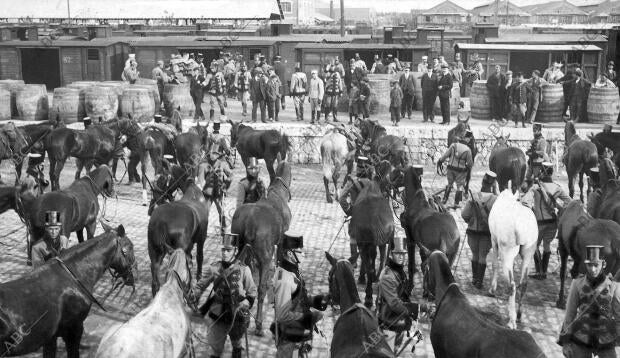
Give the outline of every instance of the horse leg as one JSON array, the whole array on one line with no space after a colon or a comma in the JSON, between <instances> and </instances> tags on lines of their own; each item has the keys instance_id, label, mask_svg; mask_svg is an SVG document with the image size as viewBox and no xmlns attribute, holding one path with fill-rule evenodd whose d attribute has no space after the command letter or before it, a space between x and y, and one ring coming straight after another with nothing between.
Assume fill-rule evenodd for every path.
<instances>
[{"instance_id":1,"label":"horse leg","mask_svg":"<svg viewBox=\"0 0 620 358\"><path fill-rule=\"evenodd\" d=\"M373 304L372 301L372 284L374 269L371 265L372 265L372 255L371 251L376 247L368 244L361 244L360 247L360 253L362 261L362 265L365 269L366 273L366 283L364 305L369 308L371 308ZM376 251L375 254L376 257Z\"/></svg>"},{"instance_id":2,"label":"horse leg","mask_svg":"<svg viewBox=\"0 0 620 358\"><path fill-rule=\"evenodd\" d=\"M196 278L198 282L201 279L202 275L202 268L204 255L203 254L204 242L206 238L206 229L205 231L205 235L201 235L201 236L197 242L197 252L196 256L197 264L197 269Z\"/></svg>"},{"instance_id":3,"label":"horse leg","mask_svg":"<svg viewBox=\"0 0 620 358\"><path fill-rule=\"evenodd\" d=\"M42 357L45 358L54 358L56 357L57 347L57 337L53 336L50 340L43 345L43 353Z\"/></svg>"},{"instance_id":4,"label":"horse leg","mask_svg":"<svg viewBox=\"0 0 620 358\"><path fill-rule=\"evenodd\" d=\"M524 297L527 290L528 280L528 274L530 262L533 256L533 248L520 247L520 255L522 260L521 269L521 275L518 287L519 289L519 295L517 298L517 313L516 318L519 323L521 322L522 310L522 301Z\"/></svg>"},{"instance_id":5,"label":"horse leg","mask_svg":"<svg viewBox=\"0 0 620 358\"><path fill-rule=\"evenodd\" d=\"M413 277L416 272L415 261L415 243L411 234L409 228L405 228L405 232L407 240L408 262L408 266L409 282L408 293L413 289L413 284L414 280Z\"/></svg>"},{"instance_id":6,"label":"horse leg","mask_svg":"<svg viewBox=\"0 0 620 358\"><path fill-rule=\"evenodd\" d=\"M27 157L20 157L15 163L15 167L16 175L15 182L16 186L18 184L21 177L23 162Z\"/></svg>"},{"instance_id":7,"label":"horse leg","mask_svg":"<svg viewBox=\"0 0 620 358\"><path fill-rule=\"evenodd\" d=\"M140 157L136 154L130 156L128 165L127 169L130 183L136 182L136 183L140 182L140 177L137 171L137 166L140 161Z\"/></svg>"},{"instance_id":8,"label":"horse leg","mask_svg":"<svg viewBox=\"0 0 620 358\"><path fill-rule=\"evenodd\" d=\"M491 286L489 292L490 296L495 296L497 291L497 276L499 268L499 256L497 238L492 236L492 248L493 254L492 273Z\"/></svg>"},{"instance_id":9,"label":"horse leg","mask_svg":"<svg viewBox=\"0 0 620 358\"><path fill-rule=\"evenodd\" d=\"M332 176L332 180L334 188L334 198L335 200L339 200L340 197L338 187L339 173L340 169L338 166L334 172Z\"/></svg>"},{"instance_id":10,"label":"horse leg","mask_svg":"<svg viewBox=\"0 0 620 358\"><path fill-rule=\"evenodd\" d=\"M559 243L558 248L560 256L560 288L558 296L558 300L556 303L556 307L562 309L566 309L566 302L564 294L567 264L568 252L564 245L563 241L561 237L559 237Z\"/></svg>"},{"instance_id":11,"label":"horse leg","mask_svg":"<svg viewBox=\"0 0 620 358\"><path fill-rule=\"evenodd\" d=\"M80 159L76 159L76 172L74 176L74 179L77 180L80 178L81 174L82 171L85 165L84 161L83 161Z\"/></svg>"},{"instance_id":12,"label":"horse leg","mask_svg":"<svg viewBox=\"0 0 620 358\"><path fill-rule=\"evenodd\" d=\"M263 313L263 303L268 289L269 277L269 266L268 262L263 262L262 260L258 260L259 278L259 283L257 291L257 298L256 302L257 310L257 314L255 320L255 335L261 337L264 335L262 327Z\"/></svg>"},{"instance_id":13,"label":"horse leg","mask_svg":"<svg viewBox=\"0 0 620 358\"><path fill-rule=\"evenodd\" d=\"M380 259L380 265L379 274L382 272L385 266L386 253L387 251L388 244L384 244L386 245L378 246L380 251L379 253Z\"/></svg>"},{"instance_id":14,"label":"horse leg","mask_svg":"<svg viewBox=\"0 0 620 358\"><path fill-rule=\"evenodd\" d=\"M80 323L68 329L63 337L65 344L67 352L67 358L79 358L80 356L79 348L83 333L84 329L83 327L83 323Z\"/></svg>"},{"instance_id":15,"label":"horse leg","mask_svg":"<svg viewBox=\"0 0 620 358\"><path fill-rule=\"evenodd\" d=\"M268 173L269 173L270 181L270 185L274 182L276 175L275 176L275 171L273 167L274 159L269 159L265 158L265 161Z\"/></svg>"},{"instance_id":16,"label":"horse leg","mask_svg":"<svg viewBox=\"0 0 620 358\"><path fill-rule=\"evenodd\" d=\"M146 158L142 157L140 161L142 177L139 179L141 179L142 187L142 204L143 206L147 206L148 200L148 196L146 186L147 182L146 181Z\"/></svg>"},{"instance_id":17,"label":"horse leg","mask_svg":"<svg viewBox=\"0 0 620 358\"><path fill-rule=\"evenodd\" d=\"M574 179L573 175L569 174L568 177L569 197L570 195L571 199L573 198L574 194Z\"/></svg>"},{"instance_id":18,"label":"horse leg","mask_svg":"<svg viewBox=\"0 0 620 358\"><path fill-rule=\"evenodd\" d=\"M92 221L94 222L87 224L85 228L86 230L87 236L87 240L90 240L94 238L94 236L96 229L97 222L96 221Z\"/></svg>"},{"instance_id":19,"label":"horse leg","mask_svg":"<svg viewBox=\"0 0 620 358\"><path fill-rule=\"evenodd\" d=\"M502 272L504 276L508 278L509 286L508 313L509 318L508 327L512 329L516 329L516 320L517 316L516 309L516 283L513 270L514 259L518 253L520 246L515 246L503 254L501 258L502 264Z\"/></svg>"},{"instance_id":20,"label":"horse leg","mask_svg":"<svg viewBox=\"0 0 620 358\"><path fill-rule=\"evenodd\" d=\"M81 243L84 241L83 231L82 227L81 229L78 229L75 231L78 239L78 242Z\"/></svg>"},{"instance_id":21,"label":"horse leg","mask_svg":"<svg viewBox=\"0 0 620 358\"><path fill-rule=\"evenodd\" d=\"M584 173L582 170L579 174L579 181L580 195L580 199L583 204L584 201L583 188L584 184L583 181Z\"/></svg>"},{"instance_id":22,"label":"horse leg","mask_svg":"<svg viewBox=\"0 0 620 358\"><path fill-rule=\"evenodd\" d=\"M332 196L329 189L329 182L328 178L324 176L323 179L325 190L326 195L326 199L327 203L333 203Z\"/></svg>"}]
</instances>

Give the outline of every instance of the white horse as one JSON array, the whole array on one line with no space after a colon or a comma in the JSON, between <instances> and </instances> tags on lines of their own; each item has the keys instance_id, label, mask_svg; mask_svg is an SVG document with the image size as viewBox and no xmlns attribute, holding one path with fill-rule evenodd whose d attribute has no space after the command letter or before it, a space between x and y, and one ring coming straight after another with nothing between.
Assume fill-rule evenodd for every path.
<instances>
[{"instance_id":1,"label":"white horse","mask_svg":"<svg viewBox=\"0 0 620 358\"><path fill-rule=\"evenodd\" d=\"M166 282L161 288L148 306L124 324L118 324L110 328L103 337L96 353L96 358L162 358L183 357L186 353L187 343L190 336L190 319L184 299L187 292L191 291L191 274L190 267L191 261L182 249L176 249L171 256Z\"/></svg>"},{"instance_id":2,"label":"white horse","mask_svg":"<svg viewBox=\"0 0 620 358\"><path fill-rule=\"evenodd\" d=\"M333 203L332 194L329 189L329 180L332 179L334 186L334 195L335 201L339 199L338 181L342 165L346 163L347 167L347 175L350 175L353 167L353 161L351 156L349 156L349 149L346 137L335 129L333 129L322 138L320 145L321 160L323 168L323 177L326 194L326 199L328 203Z\"/></svg>"},{"instance_id":3,"label":"white horse","mask_svg":"<svg viewBox=\"0 0 620 358\"><path fill-rule=\"evenodd\" d=\"M492 280L490 294L495 295L497 288L497 276L499 265L498 259L502 260L503 275L508 278L510 288L508 305L509 315L508 327L515 330L517 320L521 320L521 304L527 288L528 268L535 252L538 235L537 221L532 210L518 202L519 193L512 194L511 183L509 182L507 188L501 192L495 202L489 215L489 226L491 234L492 246L494 255ZM521 270L521 276L518 287L515 283L514 272L514 260L518 253L522 258ZM515 313L515 299L519 305ZM517 298L517 287L520 291Z\"/></svg>"}]
</instances>

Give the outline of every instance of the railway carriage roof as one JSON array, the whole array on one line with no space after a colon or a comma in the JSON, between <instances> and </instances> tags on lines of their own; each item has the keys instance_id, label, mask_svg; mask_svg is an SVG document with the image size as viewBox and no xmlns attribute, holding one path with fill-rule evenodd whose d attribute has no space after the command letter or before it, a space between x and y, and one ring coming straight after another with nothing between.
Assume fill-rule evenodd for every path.
<instances>
[{"instance_id":1,"label":"railway carriage roof","mask_svg":"<svg viewBox=\"0 0 620 358\"><path fill-rule=\"evenodd\" d=\"M460 43L455 44L455 49L468 50L504 50L527 51L542 51L546 52L551 51L603 51L600 47L593 45L578 45L578 48L575 44L571 45L533 45L511 44L480 44Z\"/></svg>"}]
</instances>

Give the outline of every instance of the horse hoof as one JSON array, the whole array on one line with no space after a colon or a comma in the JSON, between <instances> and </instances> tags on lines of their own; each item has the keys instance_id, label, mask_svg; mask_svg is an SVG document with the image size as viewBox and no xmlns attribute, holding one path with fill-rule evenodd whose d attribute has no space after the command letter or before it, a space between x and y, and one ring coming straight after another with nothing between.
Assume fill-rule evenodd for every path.
<instances>
[{"instance_id":1,"label":"horse hoof","mask_svg":"<svg viewBox=\"0 0 620 358\"><path fill-rule=\"evenodd\" d=\"M559 300L556 302L556 306L557 308L565 310L566 308L566 302L563 300Z\"/></svg>"},{"instance_id":2,"label":"horse hoof","mask_svg":"<svg viewBox=\"0 0 620 358\"><path fill-rule=\"evenodd\" d=\"M327 203L332 204L333 203L333 199L330 197L328 198L327 199Z\"/></svg>"},{"instance_id":3,"label":"horse hoof","mask_svg":"<svg viewBox=\"0 0 620 358\"><path fill-rule=\"evenodd\" d=\"M522 312L520 311L518 311L517 314L517 322L520 323L521 323Z\"/></svg>"},{"instance_id":4,"label":"horse hoof","mask_svg":"<svg viewBox=\"0 0 620 358\"><path fill-rule=\"evenodd\" d=\"M256 328L254 333L255 335L255 336L259 337L263 337L264 335L263 331L261 330L263 329Z\"/></svg>"},{"instance_id":5,"label":"horse hoof","mask_svg":"<svg viewBox=\"0 0 620 358\"><path fill-rule=\"evenodd\" d=\"M370 301L366 300L365 299L364 306L367 307L369 309L371 309L373 307L372 298Z\"/></svg>"}]
</instances>

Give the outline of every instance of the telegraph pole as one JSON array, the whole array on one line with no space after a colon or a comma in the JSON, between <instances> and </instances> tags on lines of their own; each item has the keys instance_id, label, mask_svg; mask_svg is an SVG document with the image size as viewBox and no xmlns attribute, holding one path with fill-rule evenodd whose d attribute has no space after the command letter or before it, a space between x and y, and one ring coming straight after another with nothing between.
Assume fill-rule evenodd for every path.
<instances>
[{"instance_id":1,"label":"telegraph pole","mask_svg":"<svg viewBox=\"0 0 620 358\"><path fill-rule=\"evenodd\" d=\"M344 23L345 19L344 12L344 0L340 0L340 31L341 37L344 37L345 35L345 27Z\"/></svg>"},{"instance_id":2,"label":"telegraph pole","mask_svg":"<svg viewBox=\"0 0 620 358\"><path fill-rule=\"evenodd\" d=\"M71 22L70 7L70 0L67 0L67 6L68 18L69 22Z\"/></svg>"},{"instance_id":3,"label":"telegraph pole","mask_svg":"<svg viewBox=\"0 0 620 358\"><path fill-rule=\"evenodd\" d=\"M330 6L329 17L333 19L334 17L334 1L332 0L330 0Z\"/></svg>"},{"instance_id":4,"label":"telegraph pole","mask_svg":"<svg viewBox=\"0 0 620 358\"><path fill-rule=\"evenodd\" d=\"M495 6L496 4L495 13L495 21L494 21L499 27L499 16L498 18L499 12L499 0L495 0Z\"/></svg>"}]
</instances>

